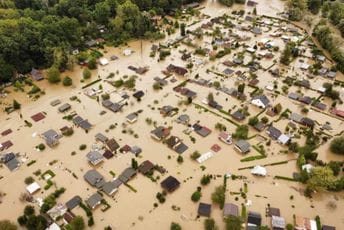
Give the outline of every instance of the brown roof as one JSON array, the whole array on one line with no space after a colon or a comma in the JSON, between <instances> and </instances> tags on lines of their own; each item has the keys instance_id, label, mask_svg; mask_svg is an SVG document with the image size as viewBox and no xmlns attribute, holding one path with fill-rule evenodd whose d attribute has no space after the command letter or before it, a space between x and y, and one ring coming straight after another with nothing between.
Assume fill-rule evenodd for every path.
<instances>
[{"instance_id":1,"label":"brown roof","mask_svg":"<svg viewBox=\"0 0 344 230\"><path fill-rule=\"evenodd\" d=\"M115 140L113 137L111 140L110 138L107 142L106 140L106 144L111 151L113 152L117 150L120 146L119 145Z\"/></svg>"},{"instance_id":2,"label":"brown roof","mask_svg":"<svg viewBox=\"0 0 344 230\"><path fill-rule=\"evenodd\" d=\"M3 136L5 136L13 132L12 131L11 129L8 129L4 131L0 134Z\"/></svg>"},{"instance_id":3,"label":"brown roof","mask_svg":"<svg viewBox=\"0 0 344 230\"><path fill-rule=\"evenodd\" d=\"M45 118L45 115L42 113L40 112L32 116L31 117L33 121L37 122Z\"/></svg>"},{"instance_id":4,"label":"brown roof","mask_svg":"<svg viewBox=\"0 0 344 230\"><path fill-rule=\"evenodd\" d=\"M148 160L147 160L143 162L139 165L138 169L140 173L141 172L142 174L146 174L154 168L154 164Z\"/></svg>"}]
</instances>

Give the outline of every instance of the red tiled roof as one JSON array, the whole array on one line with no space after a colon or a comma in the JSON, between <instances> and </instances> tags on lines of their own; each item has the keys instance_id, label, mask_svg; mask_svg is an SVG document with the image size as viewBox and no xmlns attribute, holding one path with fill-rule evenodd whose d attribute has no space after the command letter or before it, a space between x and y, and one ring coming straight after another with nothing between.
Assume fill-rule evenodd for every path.
<instances>
[{"instance_id":1,"label":"red tiled roof","mask_svg":"<svg viewBox=\"0 0 344 230\"><path fill-rule=\"evenodd\" d=\"M32 116L31 115L32 121L33 119L36 123L37 122L44 119L45 117L46 116L42 113L40 112L36 114Z\"/></svg>"}]
</instances>

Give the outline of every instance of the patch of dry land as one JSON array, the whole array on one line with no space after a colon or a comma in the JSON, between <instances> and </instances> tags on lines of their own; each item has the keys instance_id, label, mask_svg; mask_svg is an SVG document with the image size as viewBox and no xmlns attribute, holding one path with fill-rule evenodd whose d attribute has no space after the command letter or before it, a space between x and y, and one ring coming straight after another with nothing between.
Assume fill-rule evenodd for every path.
<instances>
[{"instance_id":1,"label":"patch of dry land","mask_svg":"<svg viewBox=\"0 0 344 230\"><path fill-rule=\"evenodd\" d=\"M199 202L211 204L211 215L220 229L224 229L223 212L217 204L212 203L211 195L217 186L226 185L225 202L238 205L239 215L245 217L249 211L260 212L262 225L271 226L271 217L267 215L268 207L278 208L286 223L294 223L294 216L314 219L318 214L322 223L344 229L343 206L344 192L317 192L309 199L302 194L306 186L299 182L276 179L276 176L292 178L294 173L301 173L295 161L299 155L290 151L287 146L272 137L276 131L278 140L282 133L302 147L307 139L303 133L308 118L313 121L314 131L318 137L318 159L324 162L344 160L341 156L335 155L329 151L330 139L344 131L343 119L331 113L332 100L321 93L323 83L331 83L343 101L344 93L340 83L334 84L336 79L343 79L338 71L333 78L311 72L315 62L312 54L313 44L302 30L282 20L253 15L250 6L237 6L226 8L213 1L206 1L200 10L199 16L186 16L181 19L190 33L181 38L179 30L162 41L134 41L118 48L107 47L99 50L110 63L93 70L91 79L81 80L84 67L76 66L72 72L62 73L73 78L73 86L51 85L45 80L33 83L45 92L39 97L27 96L30 86L23 86L24 92L15 87L7 87L7 94L1 98L0 133L10 129L12 133L0 135L0 143L12 142L12 146L2 149L2 156L13 152L21 166L11 172L4 162L0 168L1 218L15 221L29 202L19 200L27 191L24 179L31 176L42 189L32 194L32 203L38 210L42 199L59 188L67 189L55 202L63 204L78 194L84 202L98 191L105 201L92 211L95 224L90 228L99 229L110 226L114 229L169 229L171 222L177 222L185 229L202 229L205 217L198 217ZM242 154L234 147L238 140L233 138L233 144L227 144L219 140L220 128L225 127L227 133L233 136L238 126L247 125L249 119L256 116L261 126L261 132L249 125L247 139L250 146L250 153ZM101 158L92 165L87 158L88 152L110 153L109 147L94 137L99 133L116 141L120 147L139 147L142 151L135 157L135 153L117 150L112 158ZM126 184L119 185L117 192L110 196L85 181L84 174L91 169L98 171L106 182L124 180ZM127 181L120 175L126 168L131 167L133 158L140 164L148 159L155 166L147 176L139 172ZM258 1L257 14L275 16L284 9L280 1ZM288 67L279 63L280 58L286 44L290 40L295 41L299 54ZM181 185L158 200L157 193L162 193L163 189L160 182L173 175ZM200 163L190 157L196 150L201 154L211 152L210 158ZM8 114L2 110L13 102L13 98L21 104L21 108ZM266 176L251 175L252 166L265 166ZM153 138L150 132L160 126L164 127L161 142ZM201 186L201 199L194 203L190 197ZM85 211L79 206L70 211L87 219ZM87 126L87 122L72 121L78 115L93 126L86 132L82 127ZM203 175L211 175L212 179L208 185L201 185L200 181ZM136 73L128 67L147 67L148 71L142 74ZM55 130L58 136L51 134L45 141L43 133L51 129ZM325 59L321 64L323 68L331 68L334 64ZM115 112L103 106L106 97L111 103ZM66 103L72 107L64 112L59 112L58 108ZM44 118L36 122L30 117L40 112ZM62 134L60 129L66 126L72 129L73 133ZM47 177L41 174L51 169L50 187ZM132 95L141 90L144 95L138 100ZM293 100L287 96L291 93L298 93L299 99ZM171 53L163 60L159 60L159 53ZM233 10L246 10L244 15L233 14ZM190 119L185 122L177 122L180 115ZM237 120L231 115L235 113L243 115L242 119ZM153 52L151 46L160 44L160 50ZM133 112L136 117L129 122L126 117ZM314 101L323 104L321 109L314 107ZM57 100L62 103L53 107L52 102ZM62 218L57 218L56 223L63 225ZM342 104L336 104L338 110L344 109ZM45 150L37 150L42 142ZM113 55L118 56L117 60L110 60ZM106 209L104 203L108 203L110 207ZM280 131L272 130L271 126Z\"/></svg>"}]
</instances>

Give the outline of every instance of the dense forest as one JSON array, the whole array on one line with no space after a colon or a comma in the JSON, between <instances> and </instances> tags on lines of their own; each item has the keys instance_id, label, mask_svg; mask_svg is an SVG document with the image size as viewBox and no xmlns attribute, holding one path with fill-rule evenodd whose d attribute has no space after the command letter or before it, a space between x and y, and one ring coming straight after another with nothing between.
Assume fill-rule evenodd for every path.
<instances>
[{"instance_id":1,"label":"dense forest","mask_svg":"<svg viewBox=\"0 0 344 230\"><path fill-rule=\"evenodd\" d=\"M337 62L336 68L340 71L344 73L344 52L343 47L341 47L334 37L333 32L326 22L325 18L327 18L330 23L340 31L342 37L344 38L344 4L339 1L307 0L288 0L288 9L289 19L295 21L300 21L308 10L313 14L321 14L324 19L320 21L316 26L313 32L313 34L319 41L323 48L329 51L331 55L333 60Z\"/></svg>"},{"instance_id":2,"label":"dense forest","mask_svg":"<svg viewBox=\"0 0 344 230\"><path fill-rule=\"evenodd\" d=\"M159 36L159 32L151 20L151 16L167 14L173 10L178 9L184 4L201 1L199 0L2 0L0 3L0 83L8 82L12 80L16 73L28 73L33 68L45 68L54 65L61 70L65 69L68 62L68 56L73 49L82 49L86 48L86 42L96 38L103 38L108 44L117 45L131 38L155 37Z\"/></svg>"}]
</instances>

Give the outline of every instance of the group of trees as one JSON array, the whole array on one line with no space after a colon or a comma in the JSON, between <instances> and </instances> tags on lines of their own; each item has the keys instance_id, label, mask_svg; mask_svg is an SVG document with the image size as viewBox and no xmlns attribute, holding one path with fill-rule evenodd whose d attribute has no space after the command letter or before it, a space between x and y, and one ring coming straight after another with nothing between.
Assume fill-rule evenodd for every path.
<instances>
[{"instance_id":1,"label":"group of trees","mask_svg":"<svg viewBox=\"0 0 344 230\"><path fill-rule=\"evenodd\" d=\"M220 0L220 3L226 6L231 6L235 3L240 4L245 4L246 0Z\"/></svg>"},{"instance_id":2,"label":"group of trees","mask_svg":"<svg viewBox=\"0 0 344 230\"><path fill-rule=\"evenodd\" d=\"M330 20L332 24L338 28L341 33L342 37L344 37L344 5L338 1L324 1L324 6L323 4L322 10L323 16L328 18Z\"/></svg>"},{"instance_id":3,"label":"group of trees","mask_svg":"<svg viewBox=\"0 0 344 230\"><path fill-rule=\"evenodd\" d=\"M28 73L33 67L38 68L47 68L53 66L61 71L67 68L69 61L70 51L74 48L82 49L86 47L85 42L91 39L102 37L110 44L118 44L125 41L130 38L147 36L159 32L148 16L150 15L161 14L163 15L173 9L178 8L183 4L194 2L199 0L100 0L93 1L75 0L54 1L19 0L12 1L1 1L0 6L0 84L11 81L15 73ZM148 10L149 14L143 13Z\"/></svg>"},{"instance_id":4,"label":"group of trees","mask_svg":"<svg viewBox=\"0 0 344 230\"><path fill-rule=\"evenodd\" d=\"M321 20L318 25L314 28L313 34L318 40L321 45L324 49L328 50L331 55L333 59L333 60L337 62L336 66L339 71L344 72L344 51L338 46L338 42L336 42L329 27L327 26L325 21Z\"/></svg>"}]
</instances>

